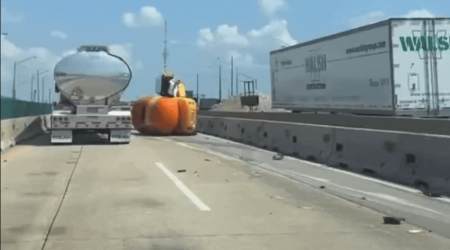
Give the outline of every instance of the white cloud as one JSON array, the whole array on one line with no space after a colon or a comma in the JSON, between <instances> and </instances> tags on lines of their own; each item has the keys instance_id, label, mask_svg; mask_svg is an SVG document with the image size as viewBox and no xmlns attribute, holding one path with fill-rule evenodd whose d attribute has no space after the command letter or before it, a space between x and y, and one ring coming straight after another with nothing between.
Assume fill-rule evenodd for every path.
<instances>
[{"instance_id":1,"label":"white cloud","mask_svg":"<svg viewBox=\"0 0 450 250\"><path fill-rule=\"evenodd\" d=\"M297 40L293 39L288 29L288 24L286 20L272 20L269 24L258 30L251 30L248 34L249 37L260 40L263 39L272 44L271 40L274 40L283 45L288 46L292 45L297 44Z\"/></svg>"},{"instance_id":2,"label":"white cloud","mask_svg":"<svg viewBox=\"0 0 450 250\"><path fill-rule=\"evenodd\" d=\"M135 71L142 70L144 67L142 61L138 60L139 61L134 61L132 57L133 53L132 52L133 48L133 44L131 43L128 43L124 44L114 44L109 46L110 52L110 53L118 56L125 60L130 66L134 72Z\"/></svg>"},{"instance_id":3,"label":"white cloud","mask_svg":"<svg viewBox=\"0 0 450 250\"><path fill-rule=\"evenodd\" d=\"M248 54L242 54L235 50L232 50L227 53L226 58L230 58L233 57L234 64L243 67L249 67L254 66L254 60L252 55Z\"/></svg>"},{"instance_id":4,"label":"white cloud","mask_svg":"<svg viewBox=\"0 0 450 250\"><path fill-rule=\"evenodd\" d=\"M25 15L23 14L15 14L8 12L6 8L2 7L1 8L1 23L14 22L21 22L25 20Z\"/></svg>"},{"instance_id":5,"label":"white cloud","mask_svg":"<svg viewBox=\"0 0 450 250\"><path fill-rule=\"evenodd\" d=\"M259 0L259 3L261 8L266 15L271 16L276 12L283 9L287 9L287 4L283 1L285 0Z\"/></svg>"},{"instance_id":6,"label":"white cloud","mask_svg":"<svg viewBox=\"0 0 450 250\"><path fill-rule=\"evenodd\" d=\"M214 41L214 37L213 33L212 33L210 28L206 28L199 30L199 34L197 42L198 46L204 47L209 43L213 42Z\"/></svg>"},{"instance_id":7,"label":"white cloud","mask_svg":"<svg viewBox=\"0 0 450 250\"><path fill-rule=\"evenodd\" d=\"M233 57L236 66L243 67L247 70L252 69L267 69L269 64L269 52L280 47L280 45L287 46L293 45L299 43L292 36L288 28L287 20L275 18L274 14L283 9L288 9L284 0L258 0L261 8L268 17L269 23L258 29L253 29L248 32L244 33L239 32L239 27L226 24L220 25L214 30L210 28L204 28L199 30L198 34L197 45L200 50L206 53L202 55L213 63L218 57L223 59Z\"/></svg>"},{"instance_id":8,"label":"white cloud","mask_svg":"<svg viewBox=\"0 0 450 250\"><path fill-rule=\"evenodd\" d=\"M395 17L410 18L430 18L435 17L437 16L430 11L424 8L425 9L417 10L410 10L407 14L394 16L395 15L389 15L381 11L373 11L361 16L353 18L350 21L351 26L355 28L385 20L391 18Z\"/></svg>"},{"instance_id":9,"label":"white cloud","mask_svg":"<svg viewBox=\"0 0 450 250\"><path fill-rule=\"evenodd\" d=\"M130 12L124 13L123 17L123 21L126 26L130 28L137 27L143 27L148 26L146 27L155 26L161 26L164 24L164 20L163 16L155 7L149 6L145 6L141 8L139 15Z\"/></svg>"},{"instance_id":10,"label":"white cloud","mask_svg":"<svg viewBox=\"0 0 450 250\"><path fill-rule=\"evenodd\" d=\"M246 47L249 43L247 38L239 33L237 26L232 26L225 24L223 25L219 25L215 32L212 32L210 28L205 28L200 30L198 39L197 43L199 47L204 47L208 46L213 47L226 45L231 46Z\"/></svg>"},{"instance_id":11,"label":"white cloud","mask_svg":"<svg viewBox=\"0 0 450 250\"><path fill-rule=\"evenodd\" d=\"M240 34L239 34L237 26L231 26L224 24L226 25L221 25L217 28L216 35L217 40L221 41L226 44L241 46L245 46L249 44L247 38Z\"/></svg>"},{"instance_id":12,"label":"white cloud","mask_svg":"<svg viewBox=\"0 0 450 250\"><path fill-rule=\"evenodd\" d=\"M126 62L130 62L132 54L133 43L128 43L126 44L113 44L109 46L110 52L110 53L118 56L125 60Z\"/></svg>"},{"instance_id":13,"label":"white cloud","mask_svg":"<svg viewBox=\"0 0 450 250\"><path fill-rule=\"evenodd\" d=\"M233 54L236 58L236 63L242 66L253 67L257 67L268 64L268 52L272 50L280 48L280 45L288 46L296 44L298 43L291 35L288 29L288 24L286 20L280 20L272 19L269 24L259 29L254 29L245 34L239 33L237 26L221 25L213 32L210 28L206 28L199 30L198 35L197 46L203 51L214 54L218 57L225 57L230 58ZM245 53L241 50L245 48Z\"/></svg>"},{"instance_id":14,"label":"white cloud","mask_svg":"<svg viewBox=\"0 0 450 250\"><path fill-rule=\"evenodd\" d=\"M365 15L351 19L350 22L353 27L358 27L371 24L374 23L387 19L387 16L381 11L372 11Z\"/></svg>"},{"instance_id":15,"label":"white cloud","mask_svg":"<svg viewBox=\"0 0 450 250\"><path fill-rule=\"evenodd\" d=\"M51 36L54 37L58 38L65 39L68 37L66 33L63 32L58 30L55 30L51 32Z\"/></svg>"},{"instance_id":16,"label":"white cloud","mask_svg":"<svg viewBox=\"0 0 450 250\"><path fill-rule=\"evenodd\" d=\"M417 10L411 10L403 17L408 18L432 18L436 16L428 10L424 8L425 9Z\"/></svg>"},{"instance_id":17,"label":"white cloud","mask_svg":"<svg viewBox=\"0 0 450 250\"><path fill-rule=\"evenodd\" d=\"M62 57L64 57L77 53L77 50L73 49L66 51L62 53Z\"/></svg>"}]
</instances>

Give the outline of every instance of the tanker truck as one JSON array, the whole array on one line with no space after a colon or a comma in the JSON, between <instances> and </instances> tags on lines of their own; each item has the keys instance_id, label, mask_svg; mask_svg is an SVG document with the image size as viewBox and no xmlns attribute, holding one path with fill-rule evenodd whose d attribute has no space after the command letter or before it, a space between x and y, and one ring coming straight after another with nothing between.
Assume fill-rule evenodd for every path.
<instances>
[{"instance_id":1,"label":"tanker truck","mask_svg":"<svg viewBox=\"0 0 450 250\"><path fill-rule=\"evenodd\" d=\"M132 128L131 117L131 107L119 101L122 94L130 83L132 74L130 67L123 59L116 55L111 54L107 46L81 46L76 53L66 57L57 63L54 69L55 91L60 94L60 100L54 107L51 119L51 143L72 143L74 135L81 133L96 133L107 134L110 143L129 143Z\"/></svg>"}]
</instances>

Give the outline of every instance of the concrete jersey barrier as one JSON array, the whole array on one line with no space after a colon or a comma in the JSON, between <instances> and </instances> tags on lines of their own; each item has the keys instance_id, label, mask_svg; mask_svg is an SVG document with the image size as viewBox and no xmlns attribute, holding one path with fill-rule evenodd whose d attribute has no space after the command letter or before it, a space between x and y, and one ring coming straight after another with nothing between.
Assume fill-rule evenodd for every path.
<instances>
[{"instance_id":1,"label":"concrete jersey barrier","mask_svg":"<svg viewBox=\"0 0 450 250\"><path fill-rule=\"evenodd\" d=\"M354 128L347 128L332 126L259 120L217 117L209 116L199 116L198 132L207 134L271 150L303 159L354 172L368 175L397 183L420 188L426 193L438 193L450 197L450 136L446 136Z\"/></svg>"},{"instance_id":2,"label":"concrete jersey barrier","mask_svg":"<svg viewBox=\"0 0 450 250\"><path fill-rule=\"evenodd\" d=\"M10 119L1 120L1 151L3 151L9 147L12 147L16 144L29 139L33 137L43 133L50 128L51 119L51 115L41 115L39 116L32 116Z\"/></svg>"}]
</instances>

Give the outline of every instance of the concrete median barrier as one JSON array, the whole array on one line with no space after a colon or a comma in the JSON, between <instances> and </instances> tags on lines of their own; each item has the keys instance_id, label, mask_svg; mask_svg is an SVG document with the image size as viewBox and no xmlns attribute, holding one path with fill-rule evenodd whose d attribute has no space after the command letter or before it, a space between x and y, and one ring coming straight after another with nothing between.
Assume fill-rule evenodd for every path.
<instances>
[{"instance_id":1,"label":"concrete median barrier","mask_svg":"<svg viewBox=\"0 0 450 250\"><path fill-rule=\"evenodd\" d=\"M426 193L438 193L450 197L450 136L443 136L391 131L387 131L308 124L246 119L205 116L199 116L199 132L251 145L334 167L422 189Z\"/></svg>"},{"instance_id":2,"label":"concrete median barrier","mask_svg":"<svg viewBox=\"0 0 450 250\"><path fill-rule=\"evenodd\" d=\"M50 119L50 115L41 115L39 116L32 116L17 118L1 120L1 151L13 146L21 142L43 133L48 130L49 130L51 121Z\"/></svg>"}]
</instances>

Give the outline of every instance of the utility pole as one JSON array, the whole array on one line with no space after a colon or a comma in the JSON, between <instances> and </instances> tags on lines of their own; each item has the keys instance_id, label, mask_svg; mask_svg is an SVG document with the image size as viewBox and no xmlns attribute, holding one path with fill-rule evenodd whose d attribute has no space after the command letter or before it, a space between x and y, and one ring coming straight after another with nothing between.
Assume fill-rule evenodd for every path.
<instances>
[{"instance_id":1,"label":"utility pole","mask_svg":"<svg viewBox=\"0 0 450 250\"><path fill-rule=\"evenodd\" d=\"M39 88L39 70L37 70L37 100L36 98L37 102L39 102L40 97Z\"/></svg>"},{"instance_id":2,"label":"utility pole","mask_svg":"<svg viewBox=\"0 0 450 250\"><path fill-rule=\"evenodd\" d=\"M16 64L18 63L14 62L14 67L13 82L13 88L12 97L14 101L16 98Z\"/></svg>"},{"instance_id":3,"label":"utility pole","mask_svg":"<svg viewBox=\"0 0 450 250\"><path fill-rule=\"evenodd\" d=\"M233 96L233 57L231 57L231 96Z\"/></svg>"},{"instance_id":4,"label":"utility pole","mask_svg":"<svg viewBox=\"0 0 450 250\"><path fill-rule=\"evenodd\" d=\"M31 94L30 101L33 101L33 88L34 74L32 74L31 79L31 91L30 96Z\"/></svg>"},{"instance_id":5,"label":"utility pole","mask_svg":"<svg viewBox=\"0 0 450 250\"><path fill-rule=\"evenodd\" d=\"M165 21L165 38L164 42L165 46L163 54L164 60L164 72L166 72L166 65L168 53L167 48L167 21Z\"/></svg>"},{"instance_id":6,"label":"utility pole","mask_svg":"<svg viewBox=\"0 0 450 250\"><path fill-rule=\"evenodd\" d=\"M44 103L44 77L42 77L42 103Z\"/></svg>"},{"instance_id":7,"label":"utility pole","mask_svg":"<svg viewBox=\"0 0 450 250\"><path fill-rule=\"evenodd\" d=\"M38 72L41 70L37 70L37 90L38 96L36 100L39 102L40 98L39 83L39 75L42 74L46 73L49 71L47 70L48 71ZM44 96L44 85L43 83L42 90L42 96ZM43 81L43 78L42 79Z\"/></svg>"},{"instance_id":8,"label":"utility pole","mask_svg":"<svg viewBox=\"0 0 450 250\"><path fill-rule=\"evenodd\" d=\"M219 65L219 101L220 103L222 99L221 96L221 65Z\"/></svg>"},{"instance_id":9,"label":"utility pole","mask_svg":"<svg viewBox=\"0 0 450 250\"><path fill-rule=\"evenodd\" d=\"M199 75L197 72L197 104L199 101Z\"/></svg>"},{"instance_id":10,"label":"utility pole","mask_svg":"<svg viewBox=\"0 0 450 250\"><path fill-rule=\"evenodd\" d=\"M238 74L239 76L238 71L238 67L236 67L236 93L239 94L238 91Z\"/></svg>"},{"instance_id":11,"label":"utility pole","mask_svg":"<svg viewBox=\"0 0 450 250\"><path fill-rule=\"evenodd\" d=\"M49 88L48 102L49 103L51 103L50 97L51 99L51 88Z\"/></svg>"}]
</instances>

